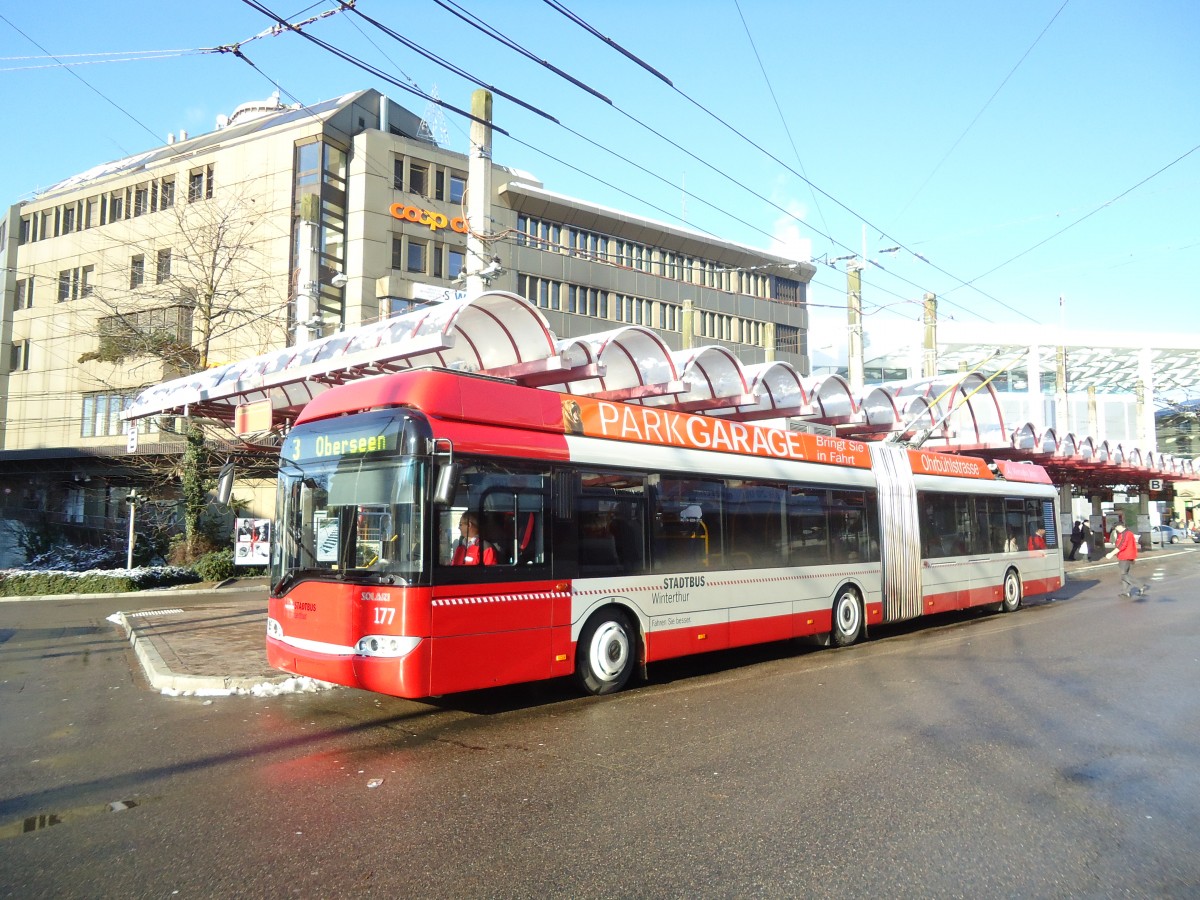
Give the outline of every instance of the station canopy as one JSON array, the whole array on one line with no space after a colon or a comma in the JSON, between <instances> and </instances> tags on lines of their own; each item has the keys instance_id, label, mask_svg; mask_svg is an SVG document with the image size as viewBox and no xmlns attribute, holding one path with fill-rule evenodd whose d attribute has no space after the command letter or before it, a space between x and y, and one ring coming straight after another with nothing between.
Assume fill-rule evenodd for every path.
<instances>
[{"instance_id":1,"label":"station canopy","mask_svg":"<svg viewBox=\"0 0 1200 900\"><path fill-rule=\"evenodd\" d=\"M888 440L918 443L927 449L1035 462L1048 468L1056 481L1095 484L1150 484L1154 479L1185 480L1198 477L1192 462L1129 446L1111 445L1098 436L1060 435L1029 423L1005 423L996 393L983 375L970 373L875 386L857 398L841 375L805 376L781 360L744 366L726 347L708 346L673 352L651 329L632 325L578 338L557 339L540 311L525 299L509 292L489 291L471 298L430 304L386 320L152 386L141 392L122 416L129 421L155 416L193 416L232 422L246 405L270 402L272 428L285 428L309 401L332 385L412 368L435 367L507 378L528 386L739 420L775 419L791 428L865 441Z\"/></svg>"}]
</instances>

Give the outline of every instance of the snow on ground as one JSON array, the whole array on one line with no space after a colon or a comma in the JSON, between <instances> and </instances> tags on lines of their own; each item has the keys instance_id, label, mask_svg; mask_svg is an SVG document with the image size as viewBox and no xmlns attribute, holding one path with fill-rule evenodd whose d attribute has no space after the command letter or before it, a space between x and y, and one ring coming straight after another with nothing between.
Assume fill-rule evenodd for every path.
<instances>
[{"instance_id":1,"label":"snow on ground","mask_svg":"<svg viewBox=\"0 0 1200 900\"><path fill-rule=\"evenodd\" d=\"M265 682L248 687L230 688L209 688L190 691L183 691L167 688L161 690L162 695L175 697L185 696L192 697L219 697L240 695L244 696L271 697L291 694L314 693L335 688L337 685L306 677L291 677L279 682Z\"/></svg>"}]
</instances>

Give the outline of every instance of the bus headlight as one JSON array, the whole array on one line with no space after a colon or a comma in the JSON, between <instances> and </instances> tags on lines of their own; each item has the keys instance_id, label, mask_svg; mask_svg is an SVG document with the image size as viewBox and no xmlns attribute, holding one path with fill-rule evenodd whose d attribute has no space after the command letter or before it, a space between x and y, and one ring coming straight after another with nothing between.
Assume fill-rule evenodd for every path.
<instances>
[{"instance_id":1,"label":"bus headlight","mask_svg":"<svg viewBox=\"0 0 1200 900\"><path fill-rule=\"evenodd\" d=\"M268 637L276 639L283 639L283 629L281 624L275 619L268 617L267 620L267 627L266 631Z\"/></svg>"},{"instance_id":2,"label":"bus headlight","mask_svg":"<svg viewBox=\"0 0 1200 900\"><path fill-rule=\"evenodd\" d=\"M417 637L389 635L368 635L359 639L355 647L355 653L360 656L375 657L386 657L395 658L405 656L417 647L421 639Z\"/></svg>"}]
</instances>

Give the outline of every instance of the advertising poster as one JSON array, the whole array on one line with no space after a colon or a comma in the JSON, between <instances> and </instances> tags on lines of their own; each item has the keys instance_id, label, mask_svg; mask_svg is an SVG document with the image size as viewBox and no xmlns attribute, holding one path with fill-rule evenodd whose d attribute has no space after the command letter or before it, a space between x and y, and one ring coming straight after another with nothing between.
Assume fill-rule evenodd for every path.
<instances>
[{"instance_id":1,"label":"advertising poster","mask_svg":"<svg viewBox=\"0 0 1200 900\"><path fill-rule=\"evenodd\" d=\"M271 519L237 518L235 522L235 531L236 537L234 559L235 565L268 565L269 555L271 532Z\"/></svg>"}]
</instances>

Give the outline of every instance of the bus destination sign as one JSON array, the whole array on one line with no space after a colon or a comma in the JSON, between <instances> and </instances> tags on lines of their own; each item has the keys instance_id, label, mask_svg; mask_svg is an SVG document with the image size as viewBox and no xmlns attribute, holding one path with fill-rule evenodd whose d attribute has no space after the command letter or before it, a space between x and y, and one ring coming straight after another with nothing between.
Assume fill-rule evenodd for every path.
<instances>
[{"instance_id":1,"label":"bus destination sign","mask_svg":"<svg viewBox=\"0 0 1200 900\"><path fill-rule=\"evenodd\" d=\"M401 418L392 418L384 421L376 420L360 424L356 427L319 433L312 433L302 427L293 430L286 440L282 456L290 460L342 458L397 450Z\"/></svg>"}]
</instances>

